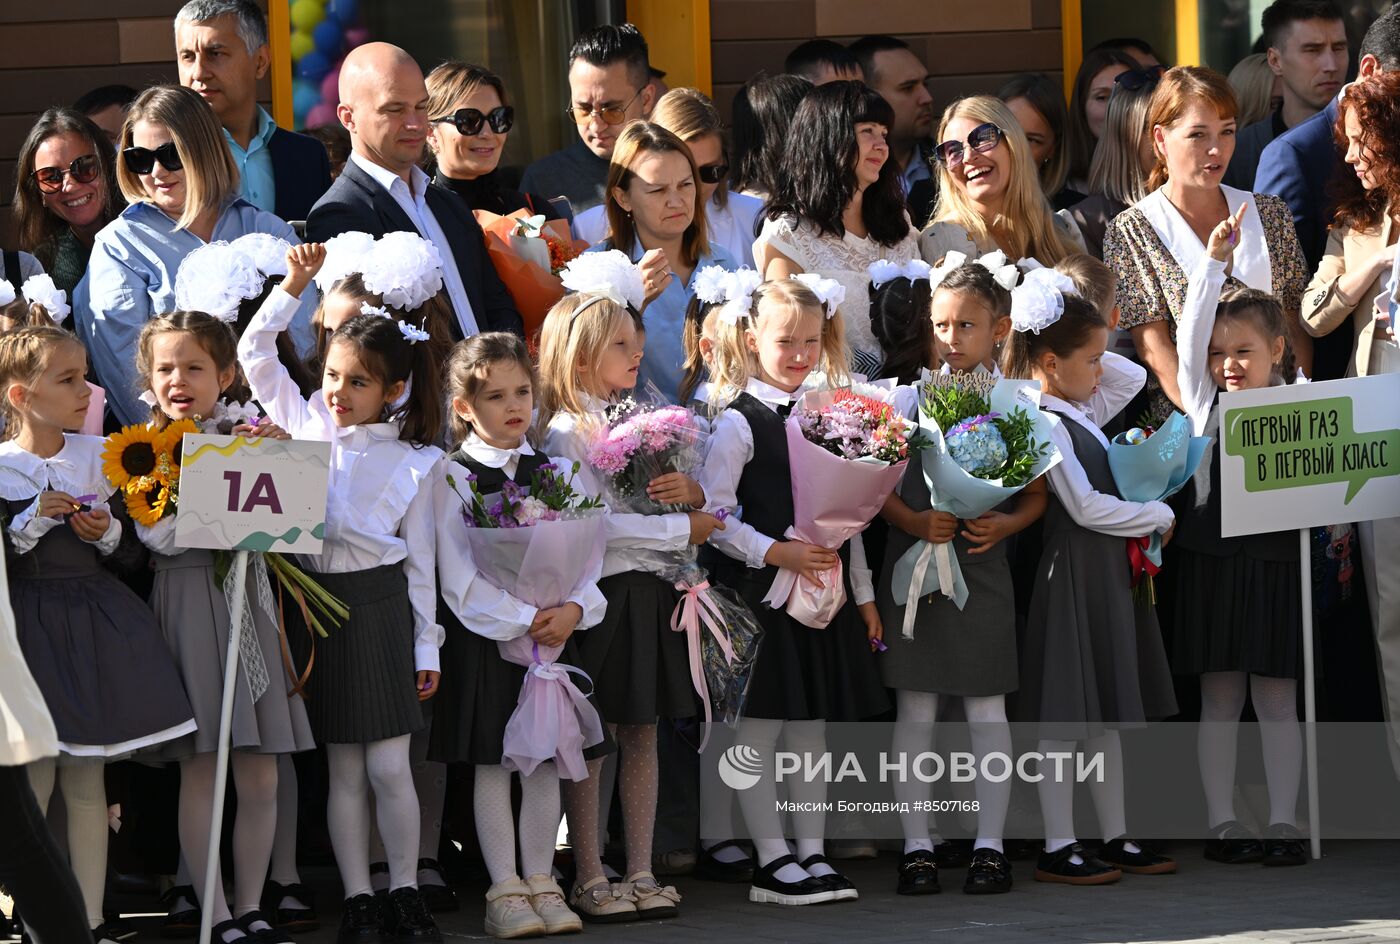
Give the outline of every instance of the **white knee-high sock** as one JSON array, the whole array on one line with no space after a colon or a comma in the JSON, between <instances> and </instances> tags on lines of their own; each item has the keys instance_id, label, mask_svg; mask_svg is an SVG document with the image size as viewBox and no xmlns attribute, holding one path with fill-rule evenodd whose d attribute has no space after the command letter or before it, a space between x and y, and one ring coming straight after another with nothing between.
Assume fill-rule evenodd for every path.
<instances>
[{"instance_id":1,"label":"white knee-high sock","mask_svg":"<svg viewBox=\"0 0 1400 944\"><path fill-rule=\"evenodd\" d=\"M764 866L776 859L789 854L777 808L777 793L774 775L776 746L783 727L783 722L769 719L744 719L740 723L735 739L735 745L750 748L756 753L762 770L758 781L750 788L739 792L738 799L747 830L753 841L759 866ZM797 878L784 878L785 882L801 880Z\"/></svg>"},{"instance_id":2,"label":"white knee-high sock","mask_svg":"<svg viewBox=\"0 0 1400 944\"><path fill-rule=\"evenodd\" d=\"M290 754L284 754L277 757L277 819L268 879L283 885L301 884L297 865L298 795L298 782L295 765Z\"/></svg>"},{"instance_id":3,"label":"white knee-high sock","mask_svg":"<svg viewBox=\"0 0 1400 944\"><path fill-rule=\"evenodd\" d=\"M519 830L520 861L523 875L528 876L551 873L561 808L560 783L555 763L541 763L529 776L521 776L522 797Z\"/></svg>"},{"instance_id":4,"label":"white knee-high sock","mask_svg":"<svg viewBox=\"0 0 1400 944\"><path fill-rule=\"evenodd\" d=\"M234 752L231 757L231 768L239 802L233 837L234 869L234 895L232 911L236 917L259 909L262 890L266 879L277 826L277 793L278 769L276 755Z\"/></svg>"},{"instance_id":5,"label":"white knee-high sock","mask_svg":"<svg viewBox=\"0 0 1400 944\"><path fill-rule=\"evenodd\" d=\"M67 831L70 863L83 895L89 926L95 928L103 922L103 904L107 863L108 835L108 821L103 762L84 762L59 767L58 777L67 813Z\"/></svg>"},{"instance_id":6,"label":"white knee-high sock","mask_svg":"<svg viewBox=\"0 0 1400 944\"><path fill-rule=\"evenodd\" d=\"M979 762L979 773L974 785L979 811L977 815L978 835L973 848L992 848L999 852L1004 851L1003 842L1005 822L1010 802L1012 786L1011 775L998 783L981 775L982 760L991 754L998 753L1011 758L1012 744L1003 695L987 696L965 696L963 700L965 713L969 723L972 748ZM994 765L991 772L999 776L1000 768Z\"/></svg>"},{"instance_id":7,"label":"white knee-high sock","mask_svg":"<svg viewBox=\"0 0 1400 944\"><path fill-rule=\"evenodd\" d=\"M1253 705L1260 724L1263 759L1270 802L1270 822L1296 826L1296 808L1303 762L1303 749L1297 714L1297 681L1289 678L1273 678L1254 675L1250 678Z\"/></svg>"},{"instance_id":8,"label":"white knee-high sock","mask_svg":"<svg viewBox=\"0 0 1400 944\"><path fill-rule=\"evenodd\" d=\"M825 776L818 775L809 781L800 775L789 781L790 797L804 807L792 815L799 863L812 856L824 854L826 814L822 810L828 791ZM825 721L788 721L784 726L783 738L785 750L804 756L820 757L826 750ZM808 871L815 875L830 874L830 866L818 865Z\"/></svg>"},{"instance_id":9,"label":"white knee-high sock","mask_svg":"<svg viewBox=\"0 0 1400 944\"><path fill-rule=\"evenodd\" d=\"M1084 753L1091 755L1101 751L1104 756L1104 776L1101 782L1096 779L1089 780L1089 788L1094 801L1103 840L1107 841L1124 836L1126 831L1123 766L1120 734L1114 729L1085 742Z\"/></svg>"},{"instance_id":10,"label":"white knee-high sock","mask_svg":"<svg viewBox=\"0 0 1400 944\"><path fill-rule=\"evenodd\" d=\"M474 769L473 809L478 841L493 885L518 876L516 868L516 837L511 794L511 772L499 765L477 765Z\"/></svg>"},{"instance_id":11,"label":"white knee-high sock","mask_svg":"<svg viewBox=\"0 0 1400 944\"><path fill-rule=\"evenodd\" d=\"M1076 841L1073 815L1074 785L1072 777L1058 778L1054 776L1056 765L1048 760L1041 762L1039 772L1043 777L1037 784L1037 789L1045 833L1045 851L1054 852ZM1073 752L1076 742L1046 739L1039 742L1037 750L1048 757L1052 753Z\"/></svg>"},{"instance_id":12,"label":"white knee-high sock","mask_svg":"<svg viewBox=\"0 0 1400 944\"><path fill-rule=\"evenodd\" d=\"M327 810L329 832L346 899L372 892L369 874L369 782L365 762L365 746L357 744L330 743L326 745L329 776Z\"/></svg>"},{"instance_id":13,"label":"white knee-high sock","mask_svg":"<svg viewBox=\"0 0 1400 944\"><path fill-rule=\"evenodd\" d=\"M365 744L365 765L370 783L376 797L376 818L385 847L390 871L390 891L405 887L417 887L416 859L419 846L420 811L411 771L409 734Z\"/></svg>"},{"instance_id":14,"label":"white knee-high sock","mask_svg":"<svg viewBox=\"0 0 1400 944\"><path fill-rule=\"evenodd\" d=\"M1208 824L1212 829L1235 818L1234 799L1240 717L1245 703L1247 680L1244 672L1211 672L1200 675L1202 703L1197 748L1201 779L1206 800Z\"/></svg>"},{"instance_id":15,"label":"white knee-high sock","mask_svg":"<svg viewBox=\"0 0 1400 944\"><path fill-rule=\"evenodd\" d=\"M216 756L213 752L198 754L180 762L181 782L179 800L179 832L182 855L190 871L192 883L196 896L203 898L207 874L207 855L212 827L212 803L216 762ZM212 898L208 901L199 901L200 905L211 912L212 923L216 925L229 919L231 915L225 898L219 863L216 856Z\"/></svg>"},{"instance_id":16,"label":"white knee-high sock","mask_svg":"<svg viewBox=\"0 0 1400 944\"><path fill-rule=\"evenodd\" d=\"M935 727L939 698L936 693L896 689L897 718L892 735L891 751L894 756L904 755L907 774L893 785L894 799L909 811L899 813L904 839L904 854L919 850L932 851L934 844L931 837L927 803L931 795L931 785L912 776L914 759L918 754L932 751L936 740Z\"/></svg>"}]
</instances>

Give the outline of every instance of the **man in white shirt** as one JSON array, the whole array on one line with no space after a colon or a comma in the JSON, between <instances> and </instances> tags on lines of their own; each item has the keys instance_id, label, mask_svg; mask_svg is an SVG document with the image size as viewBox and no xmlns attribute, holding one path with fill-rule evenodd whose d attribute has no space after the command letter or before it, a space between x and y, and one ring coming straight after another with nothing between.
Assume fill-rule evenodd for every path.
<instances>
[{"instance_id":1,"label":"man in white shirt","mask_svg":"<svg viewBox=\"0 0 1400 944\"><path fill-rule=\"evenodd\" d=\"M361 231L376 236L395 231L416 232L435 245L443 261L445 288L455 315L454 341L482 331L504 330L523 335L523 324L513 302L488 258L482 233L467 205L453 192L433 185L418 164L426 141L428 96L421 68L403 49L386 43L367 43L349 52L340 70L338 117L351 135L352 155L340 177L312 209L307 221L307 241L320 242L347 231Z\"/></svg>"}]
</instances>

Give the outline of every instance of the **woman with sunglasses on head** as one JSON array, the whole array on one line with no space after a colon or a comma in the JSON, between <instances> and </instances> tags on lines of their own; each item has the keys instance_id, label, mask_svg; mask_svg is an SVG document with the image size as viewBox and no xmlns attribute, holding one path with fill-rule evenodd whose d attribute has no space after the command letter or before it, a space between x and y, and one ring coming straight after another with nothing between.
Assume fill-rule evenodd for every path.
<instances>
[{"instance_id":1,"label":"woman with sunglasses on head","mask_svg":"<svg viewBox=\"0 0 1400 944\"><path fill-rule=\"evenodd\" d=\"M1103 133L1109 101L1118 78L1125 73L1137 73L1145 78L1150 72L1160 76L1160 67L1143 69L1137 60L1121 49L1105 47L1092 50L1086 54L1075 79L1070 99L1067 141L1069 156L1069 186L1088 194L1088 176L1095 148Z\"/></svg>"},{"instance_id":2,"label":"woman with sunglasses on head","mask_svg":"<svg viewBox=\"0 0 1400 944\"><path fill-rule=\"evenodd\" d=\"M1301 296L1309 275L1288 207L1280 197L1237 190L1220 182L1235 150L1237 103L1225 76L1203 67L1176 67L1164 73L1151 99L1148 122L1156 159L1146 184L1147 195L1112 220L1104 236L1104 259L1118 278L1117 298L1121 312L1120 328L1130 331L1141 362L1150 369L1147 385L1149 424L1157 427L1172 411L1182 409L1176 345L1177 323L1185 303L1190 273L1203 253L1211 232L1249 202L1231 269L1232 282L1274 294L1283 304L1297 364L1307 375L1311 370L1311 345L1299 318Z\"/></svg>"},{"instance_id":3,"label":"woman with sunglasses on head","mask_svg":"<svg viewBox=\"0 0 1400 944\"><path fill-rule=\"evenodd\" d=\"M509 103L503 79L482 66L448 60L432 70L426 78L430 123L426 140L436 166L433 183L456 192L473 209L504 215L523 209L550 220L562 218L546 198L518 191L505 186L497 172L506 143L515 121L515 110Z\"/></svg>"},{"instance_id":4,"label":"woman with sunglasses on head","mask_svg":"<svg viewBox=\"0 0 1400 944\"><path fill-rule=\"evenodd\" d=\"M1155 82L1134 88L1116 86L1110 100L1103 136L1095 150L1089 173L1089 196L1060 215L1069 215L1078 227L1090 254L1102 260L1105 229L1114 218L1145 195L1147 178L1155 163L1152 137L1147 120L1149 108L1156 86Z\"/></svg>"},{"instance_id":5,"label":"woman with sunglasses on head","mask_svg":"<svg viewBox=\"0 0 1400 944\"><path fill-rule=\"evenodd\" d=\"M1083 240L1074 225L1053 213L1043 193L1027 138L1007 105L992 96L973 96L957 100L945 110L939 126L935 150L939 194L932 219L919 236L919 249L926 262L936 265L952 250L973 258L999 249L1013 261L1029 256L1050 267L1068 255L1084 251Z\"/></svg>"},{"instance_id":6,"label":"woman with sunglasses on head","mask_svg":"<svg viewBox=\"0 0 1400 944\"><path fill-rule=\"evenodd\" d=\"M916 233L906 212L899 168L889 158L888 132L895 118L889 103L859 81L840 80L813 88L803 99L788 131L786 151L753 253L759 270L769 282L808 272L841 282L846 296L840 305L851 355L851 371L876 378L886 357L871 329L869 310L870 265L881 258L902 265L918 256Z\"/></svg>"},{"instance_id":7,"label":"woman with sunglasses on head","mask_svg":"<svg viewBox=\"0 0 1400 944\"><path fill-rule=\"evenodd\" d=\"M644 353L637 387L642 390L651 382L670 403L679 402L679 390L685 370L684 327L686 311L694 294L694 276L703 268L715 265L730 271L739 266L724 246L711 242L698 169L691 151L679 137L658 124L646 121L630 122L616 141L605 191L608 236L589 251L621 250L641 267L646 297L643 309Z\"/></svg>"},{"instance_id":8,"label":"woman with sunglasses on head","mask_svg":"<svg viewBox=\"0 0 1400 944\"><path fill-rule=\"evenodd\" d=\"M649 119L679 137L689 148L697 166L698 182L704 204L709 241L723 246L742 265L753 266L752 247L757 218L762 209L762 200L749 195L730 192L728 181L729 167L725 129L718 111L707 96L693 88L677 88L669 91L659 99ZM576 236L590 243L599 242L607 233L606 207L595 207L576 215L573 228Z\"/></svg>"},{"instance_id":9,"label":"woman with sunglasses on head","mask_svg":"<svg viewBox=\"0 0 1400 944\"><path fill-rule=\"evenodd\" d=\"M238 171L216 117L201 96L189 88L166 85L145 89L131 105L120 132L117 182L129 205L96 235L88 270L74 293L73 306L79 336L84 340L115 417L123 424L143 423L150 409L137 399L138 384L135 367L138 335L146 321L175 311L175 280L181 261L194 250L215 241L229 241L257 231L297 244L300 240L287 222L239 198ZM314 291L304 294L291 330L302 353L312 350L311 317L319 299Z\"/></svg>"},{"instance_id":10,"label":"woman with sunglasses on head","mask_svg":"<svg viewBox=\"0 0 1400 944\"><path fill-rule=\"evenodd\" d=\"M33 254L41 268L53 277L56 286L71 295L86 270L96 234L114 218L119 211L113 152L103 132L89 118L69 108L53 108L43 113L31 129L19 153L14 204L20 249ZM26 278L38 270L23 272Z\"/></svg>"}]
</instances>

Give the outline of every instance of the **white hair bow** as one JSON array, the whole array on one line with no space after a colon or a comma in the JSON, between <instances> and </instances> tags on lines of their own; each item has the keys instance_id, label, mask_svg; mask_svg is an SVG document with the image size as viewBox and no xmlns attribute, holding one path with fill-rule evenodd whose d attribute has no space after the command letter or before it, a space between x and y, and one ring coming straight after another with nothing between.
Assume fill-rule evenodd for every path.
<instances>
[{"instance_id":1,"label":"white hair bow","mask_svg":"<svg viewBox=\"0 0 1400 944\"><path fill-rule=\"evenodd\" d=\"M1059 320L1064 311L1066 295L1077 294L1073 281L1068 277L1054 269L1042 267L1028 272L1017 287L1012 290L1012 326L1013 330L1038 334Z\"/></svg>"},{"instance_id":2,"label":"white hair bow","mask_svg":"<svg viewBox=\"0 0 1400 944\"><path fill-rule=\"evenodd\" d=\"M818 298L824 306L826 317L830 319L845 300L845 287L837 280L824 277L816 273L801 273L793 277L808 287Z\"/></svg>"},{"instance_id":3,"label":"white hair bow","mask_svg":"<svg viewBox=\"0 0 1400 944\"><path fill-rule=\"evenodd\" d=\"M430 334L425 330L419 328L408 322L400 320L398 324L401 335L411 344L415 344L421 341L426 341L430 339Z\"/></svg>"},{"instance_id":4,"label":"white hair bow","mask_svg":"<svg viewBox=\"0 0 1400 944\"><path fill-rule=\"evenodd\" d=\"M349 231L325 240L325 260L313 279L323 297L328 294L336 283L351 275L364 272L365 261L373 252L375 240L371 234L357 231Z\"/></svg>"},{"instance_id":5,"label":"white hair bow","mask_svg":"<svg viewBox=\"0 0 1400 944\"><path fill-rule=\"evenodd\" d=\"M361 301L360 313L364 315L375 315L386 318L392 317L386 307L380 306L375 306L366 301Z\"/></svg>"},{"instance_id":6,"label":"white hair bow","mask_svg":"<svg viewBox=\"0 0 1400 944\"><path fill-rule=\"evenodd\" d=\"M56 324L60 324L70 314L71 309L67 302L66 292L56 286L51 276L43 273L31 277L23 283L21 291L28 303L40 305L45 308L51 320Z\"/></svg>"},{"instance_id":7,"label":"white hair bow","mask_svg":"<svg viewBox=\"0 0 1400 944\"><path fill-rule=\"evenodd\" d=\"M970 260L965 253L954 250L947 253L939 265L932 270L929 277L934 289L955 269L965 264L975 264L990 272L994 281L1010 293L1015 287L1020 274L1015 264L1009 263L1004 252L997 250L984 254L976 259Z\"/></svg>"},{"instance_id":8,"label":"white hair bow","mask_svg":"<svg viewBox=\"0 0 1400 944\"><path fill-rule=\"evenodd\" d=\"M200 311L226 322L236 322L240 302L257 297L263 290L265 280L252 256L229 242L217 241L197 248L186 256L180 263L175 282L175 301L178 308L189 311Z\"/></svg>"},{"instance_id":9,"label":"white hair bow","mask_svg":"<svg viewBox=\"0 0 1400 944\"><path fill-rule=\"evenodd\" d=\"M444 286L443 264L439 251L433 244L416 233L404 232L390 232L376 240L372 251L363 258L360 270L367 289L382 298L386 306L404 311L414 310L436 295Z\"/></svg>"},{"instance_id":10,"label":"white hair bow","mask_svg":"<svg viewBox=\"0 0 1400 944\"><path fill-rule=\"evenodd\" d=\"M8 280L0 279L0 307L11 304L17 298L14 287Z\"/></svg>"},{"instance_id":11,"label":"white hair bow","mask_svg":"<svg viewBox=\"0 0 1400 944\"><path fill-rule=\"evenodd\" d=\"M740 318L748 316L751 312L753 293L762 282L762 276L754 270L744 267L728 274L725 281L724 292L725 301L720 310L719 317L722 322L731 326L736 325Z\"/></svg>"},{"instance_id":12,"label":"white hair bow","mask_svg":"<svg viewBox=\"0 0 1400 944\"><path fill-rule=\"evenodd\" d=\"M560 274L561 284L571 291L605 297L619 305L640 311L645 301L645 289L640 269L620 249L595 252L586 252L572 259Z\"/></svg>"},{"instance_id":13,"label":"white hair bow","mask_svg":"<svg viewBox=\"0 0 1400 944\"><path fill-rule=\"evenodd\" d=\"M913 281L930 278L932 267L922 259L914 258L902 264L889 260L879 259L872 263L867 270L870 276L872 289L876 290L898 278L903 278Z\"/></svg>"}]
</instances>

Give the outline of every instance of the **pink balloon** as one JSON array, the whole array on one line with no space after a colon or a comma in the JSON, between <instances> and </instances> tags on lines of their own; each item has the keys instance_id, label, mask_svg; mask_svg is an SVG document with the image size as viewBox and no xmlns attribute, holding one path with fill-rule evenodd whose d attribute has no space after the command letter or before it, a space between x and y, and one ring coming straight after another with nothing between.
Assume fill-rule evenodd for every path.
<instances>
[{"instance_id":1,"label":"pink balloon","mask_svg":"<svg viewBox=\"0 0 1400 944\"><path fill-rule=\"evenodd\" d=\"M305 119L305 127L311 128L339 124L335 106L326 102L322 102L309 109Z\"/></svg>"},{"instance_id":2,"label":"pink balloon","mask_svg":"<svg viewBox=\"0 0 1400 944\"><path fill-rule=\"evenodd\" d=\"M346 50L352 49L369 41L370 39L370 33L367 27L354 27L346 30L344 34Z\"/></svg>"},{"instance_id":3,"label":"pink balloon","mask_svg":"<svg viewBox=\"0 0 1400 944\"><path fill-rule=\"evenodd\" d=\"M338 81L341 66L338 62L323 79L320 86L320 92L322 101L333 106L339 102Z\"/></svg>"}]
</instances>

